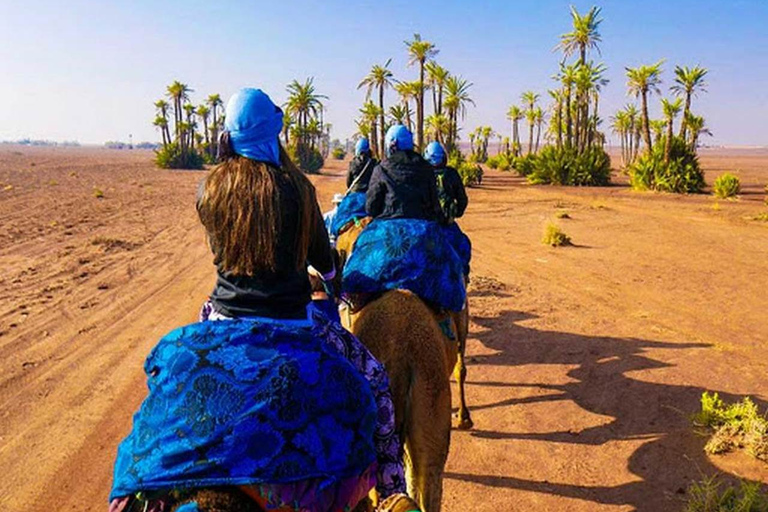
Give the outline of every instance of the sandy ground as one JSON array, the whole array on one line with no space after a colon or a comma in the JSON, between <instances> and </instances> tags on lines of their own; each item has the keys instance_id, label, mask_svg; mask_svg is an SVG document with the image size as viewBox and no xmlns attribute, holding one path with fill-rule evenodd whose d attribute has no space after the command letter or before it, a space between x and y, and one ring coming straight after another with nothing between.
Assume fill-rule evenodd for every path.
<instances>
[{"instance_id":1,"label":"sandy ground","mask_svg":"<svg viewBox=\"0 0 768 512\"><path fill-rule=\"evenodd\" d=\"M680 511L688 483L716 472L768 482L768 467L742 454L708 457L701 450L706 439L694 433L688 420L704 390L716 390L730 400L749 394L765 407L768 396L768 223L752 219L765 210L763 188L768 181L768 152L705 152L702 157L710 183L723 170L737 171L745 187L741 200L717 202L707 195L686 197L633 192L622 186L597 189L530 187L509 173L488 173L481 187L470 190L470 206L462 224L474 243L468 395L477 427L469 432L454 431L445 482L444 511ZM196 186L204 172L170 172L153 169L150 152L0 147L0 511L105 511L116 444L130 429L131 417L146 393L141 363L153 344L170 329L193 320L213 281L213 265L192 205ZM342 186L343 163L331 162L324 175L314 178L323 207ZM544 225L555 220L573 239L575 246L555 249L540 244ZM554 219L562 209L571 219Z\"/></svg>"}]
</instances>

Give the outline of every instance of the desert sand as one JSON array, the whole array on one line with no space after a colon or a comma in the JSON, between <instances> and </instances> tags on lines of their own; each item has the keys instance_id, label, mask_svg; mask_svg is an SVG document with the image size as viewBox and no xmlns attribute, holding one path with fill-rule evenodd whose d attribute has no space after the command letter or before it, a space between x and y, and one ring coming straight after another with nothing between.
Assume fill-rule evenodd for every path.
<instances>
[{"instance_id":1,"label":"desert sand","mask_svg":"<svg viewBox=\"0 0 768 512\"><path fill-rule=\"evenodd\" d=\"M690 482L718 472L768 483L768 467L742 453L708 457L702 449L706 439L693 431L689 420L704 390L717 391L729 401L749 394L765 409L768 392L768 224L753 218L767 209L763 187L768 183L768 152L708 150L701 153L709 184L723 171L737 171L744 187L740 200L716 202L710 195L684 196L631 192L617 174L617 186L593 189L529 186L512 173L488 172L481 187L470 189L470 205L461 225L473 241L468 395L476 427L470 431L454 431L445 481L444 511L476 511L680 511ZM194 209L195 188L205 172L156 170L147 151L0 146L0 511L105 511L116 445L131 427L131 417L146 393L142 361L159 338L173 328L193 321L215 278L212 260ZM329 208L332 194L342 191L345 163L331 160L322 175L313 177L324 210ZM574 247L552 248L540 244L543 228L552 220L573 238ZM571 219L554 219L557 211L567 211Z\"/></svg>"}]
</instances>

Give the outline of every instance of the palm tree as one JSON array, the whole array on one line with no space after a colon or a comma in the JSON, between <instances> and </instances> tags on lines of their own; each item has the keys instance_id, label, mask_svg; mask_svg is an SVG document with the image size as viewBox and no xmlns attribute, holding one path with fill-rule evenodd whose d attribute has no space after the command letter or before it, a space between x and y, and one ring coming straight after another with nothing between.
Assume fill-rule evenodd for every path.
<instances>
[{"instance_id":1,"label":"palm tree","mask_svg":"<svg viewBox=\"0 0 768 512\"><path fill-rule=\"evenodd\" d=\"M309 141L307 129L309 122L317 117L320 110L323 106L321 99L327 99L327 96L317 94L313 81L314 77L308 77L303 84L296 80L294 80L288 85L286 89L290 96L284 106L287 113L293 117L296 123L298 137L297 144L306 147Z\"/></svg>"},{"instance_id":2,"label":"palm tree","mask_svg":"<svg viewBox=\"0 0 768 512\"><path fill-rule=\"evenodd\" d=\"M705 135L712 136L712 132L705 126L705 119L701 116L697 116L690 112L687 117L686 123L688 127L690 138L689 147L695 152L698 145L698 140L701 135Z\"/></svg>"},{"instance_id":3,"label":"palm tree","mask_svg":"<svg viewBox=\"0 0 768 512\"><path fill-rule=\"evenodd\" d=\"M438 115L442 115L443 95L446 82L450 75L449 71L438 64L434 61L431 61L426 64L425 69L427 73L427 83L431 88L433 92L433 112Z\"/></svg>"},{"instance_id":4,"label":"palm tree","mask_svg":"<svg viewBox=\"0 0 768 512\"><path fill-rule=\"evenodd\" d=\"M449 132L446 142L447 149L450 151L455 148L456 142L458 138L458 123L459 115L463 121L466 114L466 108L468 104L475 105L468 92L473 84L459 76L450 75L446 82L444 106L450 123Z\"/></svg>"},{"instance_id":5,"label":"palm tree","mask_svg":"<svg viewBox=\"0 0 768 512\"><path fill-rule=\"evenodd\" d=\"M535 123L537 127L537 132L535 149L535 153L538 153L539 146L541 133L541 127L543 123L544 116L541 107L536 107L533 112L534 113L533 117Z\"/></svg>"},{"instance_id":6,"label":"palm tree","mask_svg":"<svg viewBox=\"0 0 768 512\"><path fill-rule=\"evenodd\" d=\"M511 133L513 152L514 156L519 156L520 148L518 123L524 116L522 109L515 105L509 107L507 114L507 118L511 120Z\"/></svg>"},{"instance_id":7,"label":"palm tree","mask_svg":"<svg viewBox=\"0 0 768 512\"><path fill-rule=\"evenodd\" d=\"M664 115L666 119L667 129L665 152L665 163L669 164L671 153L671 147L672 143L674 118L679 114L682 107L682 98L677 97L674 101L670 101L665 98L662 99L662 107Z\"/></svg>"},{"instance_id":8,"label":"palm tree","mask_svg":"<svg viewBox=\"0 0 768 512\"><path fill-rule=\"evenodd\" d=\"M377 64L372 67L370 73L358 84L358 89L365 87L367 88L366 95L366 101L370 99L373 90L378 88L379 98L379 108L380 114L379 125L381 129L379 136L379 143L380 147L384 148L384 132L383 127L385 126L384 119L385 110L384 105L384 90L392 86L393 80L393 74L388 68L391 58L382 66Z\"/></svg>"},{"instance_id":9,"label":"palm tree","mask_svg":"<svg viewBox=\"0 0 768 512\"><path fill-rule=\"evenodd\" d=\"M626 111L622 110L617 112L612 118L612 130L620 137L622 161L622 167L626 167L629 161L628 152L628 146L627 141L630 130L630 122L629 117Z\"/></svg>"},{"instance_id":10,"label":"palm tree","mask_svg":"<svg viewBox=\"0 0 768 512\"><path fill-rule=\"evenodd\" d=\"M392 124L397 124L406 125L407 119L409 113L405 105L395 105L390 107L389 114Z\"/></svg>"},{"instance_id":11,"label":"palm tree","mask_svg":"<svg viewBox=\"0 0 768 512\"><path fill-rule=\"evenodd\" d=\"M599 51L598 43L601 43L601 37L598 31L599 25L603 20L599 18L601 8L593 7L583 16L579 14L575 7L571 6L571 11L573 30L560 36L560 43L556 46L556 50L562 50L566 57L578 51L579 55L579 64L582 65L586 63L587 49L593 49Z\"/></svg>"},{"instance_id":12,"label":"palm tree","mask_svg":"<svg viewBox=\"0 0 768 512\"><path fill-rule=\"evenodd\" d=\"M171 139L168 126L168 112L169 104L165 100L161 99L155 102L154 105L157 110L158 116L155 120L154 125L160 127L164 146L170 143ZM162 122L158 123L158 119L162 119Z\"/></svg>"},{"instance_id":13,"label":"palm tree","mask_svg":"<svg viewBox=\"0 0 768 512\"><path fill-rule=\"evenodd\" d=\"M534 107L540 96L532 91L526 91L521 95L522 103L527 104L527 108L525 115L529 125L529 137L528 154L530 155L533 150L533 136L535 120L535 116Z\"/></svg>"},{"instance_id":14,"label":"palm tree","mask_svg":"<svg viewBox=\"0 0 768 512\"><path fill-rule=\"evenodd\" d=\"M378 131L383 131L383 126L379 126L377 130L377 120L382 118L379 107L369 99L360 110L362 117L361 122L367 126L372 146L372 153L380 158L383 158L386 152L384 145L379 146Z\"/></svg>"},{"instance_id":15,"label":"palm tree","mask_svg":"<svg viewBox=\"0 0 768 512\"><path fill-rule=\"evenodd\" d=\"M563 143L562 132L562 121L563 99L563 92L559 88L554 90L548 90L548 93L554 102L552 107L553 113L550 124L550 136L556 140L558 147L562 147Z\"/></svg>"},{"instance_id":16,"label":"palm tree","mask_svg":"<svg viewBox=\"0 0 768 512\"><path fill-rule=\"evenodd\" d=\"M419 87L420 87L419 82L414 81L412 82L397 82L394 86L394 88L400 96L407 113L406 121L408 129L412 131L412 124L411 115L412 111L410 107L410 99L418 99Z\"/></svg>"},{"instance_id":17,"label":"palm tree","mask_svg":"<svg viewBox=\"0 0 768 512\"><path fill-rule=\"evenodd\" d=\"M683 118L680 130L680 137L686 139L687 122L690 112L691 102L691 98L699 92L706 92L706 83L704 79L708 72L705 68L698 66L692 68L677 66L675 69L675 83L670 90L678 96L685 95L685 106L683 112Z\"/></svg>"},{"instance_id":18,"label":"palm tree","mask_svg":"<svg viewBox=\"0 0 768 512\"><path fill-rule=\"evenodd\" d=\"M201 105L197 107L197 115L202 119L203 123L204 138L206 145L208 151L210 152L210 143L208 125L208 119L210 114L210 110L206 105Z\"/></svg>"},{"instance_id":19,"label":"palm tree","mask_svg":"<svg viewBox=\"0 0 768 512\"><path fill-rule=\"evenodd\" d=\"M218 138L220 126L224 123L217 117L219 107L223 107L223 103L219 94L212 94L207 97L206 103L210 107L212 118L212 124L210 129L211 133L211 155L216 155L218 150Z\"/></svg>"},{"instance_id":20,"label":"palm tree","mask_svg":"<svg viewBox=\"0 0 768 512\"><path fill-rule=\"evenodd\" d=\"M186 85L177 80L167 87L167 96L172 99L173 103L174 117L175 136L178 142L179 141L181 132L181 124L183 121L182 110L182 106L184 102L188 101L190 92L194 92Z\"/></svg>"},{"instance_id":21,"label":"palm tree","mask_svg":"<svg viewBox=\"0 0 768 512\"><path fill-rule=\"evenodd\" d=\"M432 59L437 55L438 51L433 43L422 40L419 33L413 35L413 41L405 41L405 45L408 47L409 59L408 65L419 64L419 92L417 100L417 147L420 151L423 146L424 104L424 91L425 79L424 74L426 61Z\"/></svg>"},{"instance_id":22,"label":"palm tree","mask_svg":"<svg viewBox=\"0 0 768 512\"><path fill-rule=\"evenodd\" d=\"M565 103L565 110L566 142L567 146L571 147L573 143L572 94L573 87L577 79L577 67L573 65L569 65L561 64L560 72L558 76L563 85L563 92Z\"/></svg>"},{"instance_id":23,"label":"palm tree","mask_svg":"<svg viewBox=\"0 0 768 512\"><path fill-rule=\"evenodd\" d=\"M187 144L189 147L194 148L195 134L196 123L194 117L195 111L195 107L191 103L187 103L182 106L186 114L186 121L188 129L186 134Z\"/></svg>"},{"instance_id":24,"label":"palm tree","mask_svg":"<svg viewBox=\"0 0 768 512\"><path fill-rule=\"evenodd\" d=\"M441 114L433 114L425 119L426 132L432 139L444 145L445 143L446 136L449 132L450 128L450 122L447 117Z\"/></svg>"},{"instance_id":25,"label":"palm tree","mask_svg":"<svg viewBox=\"0 0 768 512\"><path fill-rule=\"evenodd\" d=\"M648 95L651 91L660 94L659 85L662 83L660 77L663 60L651 65L643 65L636 68L625 68L628 79L627 85L630 93L636 97L642 97L642 108L643 134L647 152L650 153L652 149L650 122L648 108Z\"/></svg>"},{"instance_id":26,"label":"palm tree","mask_svg":"<svg viewBox=\"0 0 768 512\"><path fill-rule=\"evenodd\" d=\"M653 120L650 120L650 128L653 135L652 138L653 144L657 144L661 141L663 132L666 129L667 123L665 119L657 119Z\"/></svg>"}]
</instances>

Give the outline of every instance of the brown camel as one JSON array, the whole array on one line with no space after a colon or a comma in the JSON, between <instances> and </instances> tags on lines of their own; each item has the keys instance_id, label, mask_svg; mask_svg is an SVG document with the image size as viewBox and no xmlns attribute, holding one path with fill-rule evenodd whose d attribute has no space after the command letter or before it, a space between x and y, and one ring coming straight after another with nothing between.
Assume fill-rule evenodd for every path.
<instances>
[{"instance_id":1,"label":"brown camel","mask_svg":"<svg viewBox=\"0 0 768 512\"><path fill-rule=\"evenodd\" d=\"M451 394L449 378L453 369L461 391L460 428L471 428L472 423L464 401L463 386L466 375L462 354L468 330L468 312L466 308L460 313L437 313L413 293L403 290L394 290L385 293L358 311L342 315L342 320L346 325L387 368L395 409L396 428L405 448L405 462L409 494L425 512L439 512L441 505L443 472L449 449L451 425ZM337 247L341 261L345 262L359 234L368 222L364 221L354 225L337 238ZM456 339L448 339L438 323L447 319Z\"/></svg>"}]
</instances>

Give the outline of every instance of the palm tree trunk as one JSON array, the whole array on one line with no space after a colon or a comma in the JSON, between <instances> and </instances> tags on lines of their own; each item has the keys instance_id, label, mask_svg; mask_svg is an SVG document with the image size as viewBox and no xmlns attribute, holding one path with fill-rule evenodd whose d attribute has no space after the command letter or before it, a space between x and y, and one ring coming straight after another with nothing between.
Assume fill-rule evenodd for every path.
<instances>
[{"instance_id":1,"label":"palm tree trunk","mask_svg":"<svg viewBox=\"0 0 768 512\"><path fill-rule=\"evenodd\" d=\"M673 133L673 118L669 116L668 121L667 134L667 138L665 148L665 164L669 165L671 153L671 148Z\"/></svg>"},{"instance_id":2,"label":"palm tree trunk","mask_svg":"<svg viewBox=\"0 0 768 512\"><path fill-rule=\"evenodd\" d=\"M383 84L379 84L379 105L380 109L379 122L380 127L379 140L380 144L378 145L383 149L385 145L384 136L385 138L384 129L384 88Z\"/></svg>"},{"instance_id":3,"label":"palm tree trunk","mask_svg":"<svg viewBox=\"0 0 768 512\"><path fill-rule=\"evenodd\" d=\"M566 138L567 146L570 147L572 146L572 123L571 100L571 88L570 86L566 88Z\"/></svg>"},{"instance_id":4,"label":"palm tree trunk","mask_svg":"<svg viewBox=\"0 0 768 512\"><path fill-rule=\"evenodd\" d=\"M537 133L536 140L535 153L537 154L538 152L540 140L541 130L541 123L537 121Z\"/></svg>"},{"instance_id":5,"label":"palm tree trunk","mask_svg":"<svg viewBox=\"0 0 768 512\"><path fill-rule=\"evenodd\" d=\"M643 125L643 131L644 141L646 145L647 153L650 154L652 150L652 144L650 131L649 118L648 106L647 97L647 90L642 90L642 103Z\"/></svg>"},{"instance_id":6,"label":"palm tree trunk","mask_svg":"<svg viewBox=\"0 0 768 512\"><path fill-rule=\"evenodd\" d=\"M423 144L423 135L424 113L424 66L425 62L422 58L420 61L420 72L419 95L417 107L417 150L421 151Z\"/></svg>"},{"instance_id":7,"label":"palm tree trunk","mask_svg":"<svg viewBox=\"0 0 768 512\"><path fill-rule=\"evenodd\" d=\"M529 137L528 154L529 156L532 152L533 148L533 131L534 133L533 123L529 123Z\"/></svg>"},{"instance_id":8,"label":"palm tree trunk","mask_svg":"<svg viewBox=\"0 0 768 512\"><path fill-rule=\"evenodd\" d=\"M687 131L687 119L690 114L691 96L691 92L687 92L686 95L685 105L682 118L680 132L680 137L684 140L686 139Z\"/></svg>"}]
</instances>

